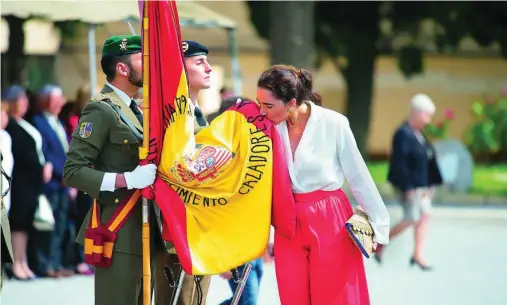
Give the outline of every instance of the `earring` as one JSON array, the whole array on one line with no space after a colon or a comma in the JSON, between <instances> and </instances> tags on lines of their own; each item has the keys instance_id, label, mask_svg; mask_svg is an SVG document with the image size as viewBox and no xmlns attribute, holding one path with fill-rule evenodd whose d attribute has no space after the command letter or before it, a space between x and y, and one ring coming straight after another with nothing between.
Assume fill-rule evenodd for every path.
<instances>
[{"instance_id":1,"label":"earring","mask_svg":"<svg viewBox=\"0 0 507 305\"><path fill-rule=\"evenodd\" d=\"M295 110L294 112L294 107L290 107L288 111L288 113L287 122L289 127L292 128L296 127L296 123L297 117Z\"/></svg>"}]
</instances>

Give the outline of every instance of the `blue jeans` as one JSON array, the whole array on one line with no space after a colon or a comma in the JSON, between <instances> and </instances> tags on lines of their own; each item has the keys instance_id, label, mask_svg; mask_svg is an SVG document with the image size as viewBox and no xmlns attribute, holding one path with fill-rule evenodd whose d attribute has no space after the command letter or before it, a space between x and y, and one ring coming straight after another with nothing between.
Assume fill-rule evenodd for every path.
<instances>
[{"instance_id":1,"label":"blue jeans","mask_svg":"<svg viewBox=\"0 0 507 305\"><path fill-rule=\"evenodd\" d=\"M252 267L248 278L245 284L243 292L237 305L257 305L257 300L259 292L260 284L263 273L263 262L262 258L258 258L257 260L251 261ZM233 279L228 281L233 293L238 285ZM232 298L225 301L219 305L228 305L232 302ZM243 265L238 268L240 276L241 276L245 266Z\"/></svg>"}]
</instances>

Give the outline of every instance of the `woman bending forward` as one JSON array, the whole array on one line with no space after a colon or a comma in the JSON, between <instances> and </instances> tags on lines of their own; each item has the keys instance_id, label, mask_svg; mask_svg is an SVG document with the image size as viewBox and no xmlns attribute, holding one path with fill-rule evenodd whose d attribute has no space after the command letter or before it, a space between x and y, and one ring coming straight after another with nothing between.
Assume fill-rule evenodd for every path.
<instances>
[{"instance_id":1,"label":"woman bending forward","mask_svg":"<svg viewBox=\"0 0 507 305\"><path fill-rule=\"evenodd\" d=\"M353 213L351 205L342 189L346 178L354 196L358 203L368 216L375 233L373 242L381 244L388 244L390 217L382 199L359 152L347 118L339 113L317 106L321 101L320 95L312 91L312 77L309 71L283 65L276 65L263 72L258 82L257 99L261 108L261 113L276 124L284 145L288 168L296 203L297 217L296 237L289 240L275 233L274 250L276 257L276 273L281 305L370 305L369 296L362 255L360 251L349 237L344 225Z\"/></svg>"}]
</instances>

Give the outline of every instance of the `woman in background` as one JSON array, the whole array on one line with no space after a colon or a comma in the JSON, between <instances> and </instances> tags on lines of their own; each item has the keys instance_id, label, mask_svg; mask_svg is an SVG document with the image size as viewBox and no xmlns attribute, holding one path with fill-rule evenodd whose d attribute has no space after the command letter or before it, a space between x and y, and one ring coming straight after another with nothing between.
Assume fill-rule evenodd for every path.
<instances>
[{"instance_id":1,"label":"woman in background","mask_svg":"<svg viewBox=\"0 0 507 305\"><path fill-rule=\"evenodd\" d=\"M12 140L9 134L5 129L9 121L8 115L7 110L8 112L9 105L7 102L2 100L1 104L0 119L0 149L2 158L1 159L1 164L2 168L8 176L8 177L12 177L12 173L14 162L12 152ZM2 199L4 208L8 214L10 208L11 202L11 194L10 190ZM8 189L9 185L7 178L3 175L1 176L2 182L1 181L2 187L1 192L2 194Z\"/></svg>"},{"instance_id":2,"label":"woman in background","mask_svg":"<svg viewBox=\"0 0 507 305\"><path fill-rule=\"evenodd\" d=\"M15 165L12 172L11 206L9 214L9 219L12 235L12 241L14 260L10 276L22 280L35 279L35 275L29 267L27 259L27 244L29 236L29 232L33 230L33 223L35 211L39 201L39 197L43 192L43 185L51 179L53 169L51 163L46 163L42 150L42 137L35 127L34 127L23 118L27 112L29 104L25 89L16 85L8 88L2 98L9 103L9 120L6 130L12 138L12 152Z\"/></svg>"},{"instance_id":3,"label":"woman in background","mask_svg":"<svg viewBox=\"0 0 507 305\"><path fill-rule=\"evenodd\" d=\"M404 215L402 220L392 228L390 238L394 238L413 225L415 233L414 251L410 260L410 265L417 264L424 272L433 269L425 261L423 255L423 246L427 233L431 203L434 192L433 187L442 183L442 178L436 160L435 150L423 134L422 130L430 121L435 112L435 106L430 98L424 94L417 94L412 98L408 117L395 132L393 139L388 175L388 179L394 187L403 208ZM375 260L381 264L384 247L380 247L375 255Z\"/></svg>"},{"instance_id":4,"label":"woman in background","mask_svg":"<svg viewBox=\"0 0 507 305\"><path fill-rule=\"evenodd\" d=\"M257 98L261 108L261 113L276 124L284 144L287 163L296 203L297 223L295 238L289 240L275 232L274 245L275 265L281 305L366 305L370 304L362 254L350 238L345 228L345 223L353 214L350 202L342 189L346 178L355 198L368 216L375 233L374 242L387 245L389 233L389 214L361 156L346 117L334 111L320 107L321 96L312 91L312 75L308 71L284 65L276 65L263 72L258 81Z\"/></svg>"}]
</instances>

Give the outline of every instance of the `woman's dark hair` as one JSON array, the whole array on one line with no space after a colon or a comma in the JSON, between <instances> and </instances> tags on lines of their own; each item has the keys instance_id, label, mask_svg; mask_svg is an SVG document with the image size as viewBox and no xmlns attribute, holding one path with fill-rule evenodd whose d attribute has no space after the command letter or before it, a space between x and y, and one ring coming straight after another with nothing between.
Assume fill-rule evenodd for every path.
<instances>
[{"instance_id":1,"label":"woman's dark hair","mask_svg":"<svg viewBox=\"0 0 507 305\"><path fill-rule=\"evenodd\" d=\"M321 105L322 99L320 94L312 91L313 87L313 82L311 73L307 70L303 69L299 69L288 65L274 65L262 73L258 81L258 87L266 89L271 91L275 97L287 104L291 99L295 99L299 107L303 102L309 100L318 105Z\"/></svg>"}]
</instances>

